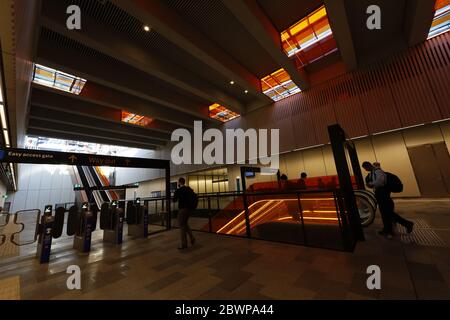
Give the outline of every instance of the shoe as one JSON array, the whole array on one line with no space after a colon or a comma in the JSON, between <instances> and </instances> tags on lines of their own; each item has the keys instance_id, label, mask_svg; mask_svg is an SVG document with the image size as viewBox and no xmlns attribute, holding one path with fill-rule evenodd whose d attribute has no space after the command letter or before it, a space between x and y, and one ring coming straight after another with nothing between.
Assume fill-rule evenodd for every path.
<instances>
[{"instance_id":1,"label":"shoe","mask_svg":"<svg viewBox=\"0 0 450 320\"><path fill-rule=\"evenodd\" d=\"M394 236L394 234L392 233L386 233L385 236L387 239L392 239Z\"/></svg>"},{"instance_id":2,"label":"shoe","mask_svg":"<svg viewBox=\"0 0 450 320\"><path fill-rule=\"evenodd\" d=\"M178 250L182 250L187 249L187 246L182 246L177 248Z\"/></svg>"},{"instance_id":3,"label":"shoe","mask_svg":"<svg viewBox=\"0 0 450 320\"><path fill-rule=\"evenodd\" d=\"M408 234L412 233L414 225L413 221L412 223L411 221L406 227L406 231Z\"/></svg>"},{"instance_id":4,"label":"shoe","mask_svg":"<svg viewBox=\"0 0 450 320\"><path fill-rule=\"evenodd\" d=\"M385 230L381 230L377 232L379 233L377 234L382 235L386 235L386 231Z\"/></svg>"},{"instance_id":5,"label":"shoe","mask_svg":"<svg viewBox=\"0 0 450 320\"><path fill-rule=\"evenodd\" d=\"M196 242L196 239L194 238L191 239L191 243L192 247Z\"/></svg>"}]
</instances>

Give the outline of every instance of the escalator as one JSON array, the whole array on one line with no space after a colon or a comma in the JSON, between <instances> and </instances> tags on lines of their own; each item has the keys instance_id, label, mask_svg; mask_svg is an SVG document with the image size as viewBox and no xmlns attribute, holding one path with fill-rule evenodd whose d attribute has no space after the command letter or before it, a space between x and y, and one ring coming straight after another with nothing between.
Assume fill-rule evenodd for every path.
<instances>
[{"instance_id":1,"label":"escalator","mask_svg":"<svg viewBox=\"0 0 450 320\"><path fill-rule=\"evenodd\" d=\"M100 180L96 171L92 166L87 166L89 167L85 167L89 172L94 184L94 186L98 187L102 187L103 185L103 184ZM111 199L110 199L108 195L105 191L99 190L101 191L97 191L100 195L104 203L105 202L110 202Z\"/></svg>"},{"instance_id":2,"label":"escalator","mask_svg":"<svg viewBox=\"0 0 450 320\"><path fill-rule=\"evenodd\" d=\"M109 202L117 197L111 197L108 191L98 190L90 190L90 188L95 187L102 187L106 184L101 181L106 179L105 177L99 178L99 174L93 167L87 166L77 166L77 172L81 183L85 190L86 195L89 202L95 202L99 209L104 202Z\"/></svg>"},{"instance_id":3,"label":"escalator","mask_svg":"<svg viewBox=\"0 0 450 320\"><path fill-rule=\"evenodd\" d=\"M86 188L85 191L88 199L92 199L92 191L89 189L87 188L90 186L87 178L85 174L82 166L76 166L78 174L80 178L82 186Z\"/></svg>"}]
</instances>

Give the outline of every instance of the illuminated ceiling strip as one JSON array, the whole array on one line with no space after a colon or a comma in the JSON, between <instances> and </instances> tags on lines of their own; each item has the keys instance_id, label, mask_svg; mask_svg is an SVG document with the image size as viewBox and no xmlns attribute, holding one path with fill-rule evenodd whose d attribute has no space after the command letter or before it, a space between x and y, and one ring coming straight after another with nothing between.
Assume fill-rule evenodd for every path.
<instances>
[{"instance_id":1,"label":"illuminated ceiling strip","mask_svg":"<svg viewBox=\"0 0 450 320\"><path fill-rule=\"evenodd\" d=\"M8 129L7 126L6 116L5 109L4 105L0 104L0 113L2 129Z\"/></svg>"}]
</instances>

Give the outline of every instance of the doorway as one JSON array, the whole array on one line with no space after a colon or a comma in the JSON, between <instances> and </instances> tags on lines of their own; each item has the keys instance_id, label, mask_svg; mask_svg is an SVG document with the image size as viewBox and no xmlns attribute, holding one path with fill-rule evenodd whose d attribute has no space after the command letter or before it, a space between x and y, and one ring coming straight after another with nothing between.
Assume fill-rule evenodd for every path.
<instances>
[{"instance_id":1,"label":"doorway","mask_svg":"<svg viewBox=\"0 0 450 320\"><path fill-rule=\"evenodd\" d=\"M450 156L446 145L443 141L442 143L430 144L412 147L408 148L408 152L415 175L422 197L428 197L433 198L450 196Z\"/></svg>"}]
</instances>

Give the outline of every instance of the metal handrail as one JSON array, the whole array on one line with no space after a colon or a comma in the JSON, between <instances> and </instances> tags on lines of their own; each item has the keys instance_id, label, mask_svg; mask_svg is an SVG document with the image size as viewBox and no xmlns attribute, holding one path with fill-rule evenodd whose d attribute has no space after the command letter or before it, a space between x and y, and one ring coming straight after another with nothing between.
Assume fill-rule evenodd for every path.
<instances>
[{"instance_id":1,"label":"metal handrail","mask_svg":"<svg viewBox=\"0 0 450 320\"><path fill-rule=\"evenodd\" d=\"M13 223L16 225L20 225L21 227L20 231L11 234L10 241L17 246L22 246L30 244L32 244L37 241L39 233L39 227L41 214L41 210L39 209L29 209L27 210L23 210L17 211L14 215ZM25 228L24 224L20 222L21 223L17 223L18 215L27 212L36 212L37 210L37 215L35 232L33 240L28 242L20 243L16 242L14 238L16 234L20 234Z\"/></svg>"},{"instance_id":2,"label":"metal handrail","mask_svg":"<svg viewBox=\"0 0 450 320\"><path fill-rule=\"evenodd\" d=\"M10 217L10 214L7 212L4 213L3 211L1 214L0 212L0 215L6 215L5 223L0 225L0 227L4 227L8 225Z\"/></svg>"}]
</instances>

